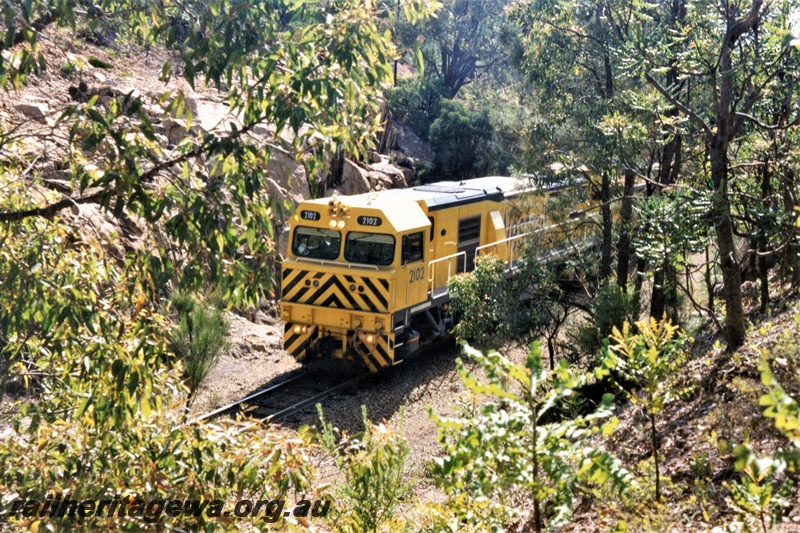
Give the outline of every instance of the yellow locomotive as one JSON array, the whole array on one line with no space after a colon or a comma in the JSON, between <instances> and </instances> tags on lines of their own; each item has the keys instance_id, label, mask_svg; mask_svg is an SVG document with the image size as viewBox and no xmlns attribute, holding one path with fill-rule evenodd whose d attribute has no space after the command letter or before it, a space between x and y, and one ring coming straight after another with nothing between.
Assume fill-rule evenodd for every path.
<instances>
[{"instance_id":1,"label":"yellow locomotive","mask_svg":"<svg viewBox=\"0 0 800 533\"><path fill-rule=\"evenodd\" d=\"M476 254L490 252L505 258L508 268L513 268L519 239L537 228L545 229L544 213L532 208L520 209L518 201L531 187L520 188L513 177L485 177L457 182L442 182L410 188L306 201L300 204L291 220L288 257L283 261L280 299L281 317L285 324L284 348L298 360L348 359L361 361L373 372L389 366L424 343L444 333L446 329L447 283L452 276L472 270ZM582 190L588 187L556 185L536 189L553 194L559 190Z\"/></svg>"}]
</instances>

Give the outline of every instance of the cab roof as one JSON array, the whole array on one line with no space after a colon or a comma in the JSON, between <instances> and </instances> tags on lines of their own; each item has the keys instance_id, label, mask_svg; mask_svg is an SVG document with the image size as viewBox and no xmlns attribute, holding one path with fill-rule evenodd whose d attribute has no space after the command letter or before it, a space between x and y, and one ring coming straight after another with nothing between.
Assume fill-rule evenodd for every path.
<instances>
[{"instance_id":1,"label":"cab roof","mask_svg":"<svg viewBox=\"0 0 800 533\"><path fill-rule=\"evenodd\" d=\"M338 196L343 204L353 207L374 207L382 210L408 202L414 202L425 206L429 212L485 200L501 201L526 191L518 186L523 183L512 177L494 176L471 179L462 181L445 181L403 189L393 189L350 196ZM312 201L326 205L330 200L326 198Z\"/></svg>"}]
</instances>

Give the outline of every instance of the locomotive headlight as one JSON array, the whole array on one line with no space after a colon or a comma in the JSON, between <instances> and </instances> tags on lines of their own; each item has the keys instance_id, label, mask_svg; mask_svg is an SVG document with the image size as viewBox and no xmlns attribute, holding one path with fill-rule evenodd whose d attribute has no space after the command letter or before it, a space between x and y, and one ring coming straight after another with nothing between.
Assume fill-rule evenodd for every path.
<instances>
[{"instance_id":1,"label":"locomotive headlight","mask_svg":"<svg viewBox=\"0 0 800 533\"><path fill-rule=\"evenodd\" d=\"M301 331L302 331L303 335L304 334L308 332L308 326L303 326Z\"/></svg>"},{"instance_id":2,"label":"locomotive headlight","mask_svg":"<svg viewBox=\"0 0 800 533\"><path fill-rule=\"evenodd\" d=\"M329 225L330 229L334 229L337 227L337 223L336 220L331 220L329 223Z\"/></svg>"},{"instance_id":3,"label":"locomotive headlight","mask_svg":"<svg viewBox=\"0 0 800 533\"><path fill-rule=\"evenodd\" d=\"M370 334L369 333L366 337L366 343L371 344L373 343L375 339L374 335Z\"/></svg>"},{"instance_id":4,"label":"locomotive headlight","mask_svg":"<svg viewBox=\"0 0 800 533\"><path fill-rule=\"evenodd\" d=\"M339 220L337 224L336 222L336 227L341 230L342 229L345 227L345 221L343 220Z\"/></svg>"},{"instance_id":5,"label":"locomotive headlight","mask_svg":"<svg viewBox=\"0 0 800 533\"><path fill-rule=\"evenodd\" d=\"M300 325L296 325L293 329L293 330L295 334L299 334L302 332L302 328Z\"/></svg>"}]
</instances>

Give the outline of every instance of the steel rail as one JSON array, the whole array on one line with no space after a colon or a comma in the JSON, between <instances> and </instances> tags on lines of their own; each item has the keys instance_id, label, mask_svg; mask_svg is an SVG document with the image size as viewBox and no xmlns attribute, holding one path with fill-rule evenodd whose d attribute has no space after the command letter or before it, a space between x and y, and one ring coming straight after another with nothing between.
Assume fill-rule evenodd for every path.
<instances>
[{"instance_id":1,"label":"steel rail","mask_svg":"<svg viewBox=\"0 0 800 533\"><path fill-rule=\"evenodd\" d=\"M236 408L242 404L270 393L282 388L291 383L301 378L306 377L312 373L307 371L285 381L278 383L260 391L254 393L242 399L205 414L187 423L189 425L211 418Z\"/></svg>"}]
</instances>

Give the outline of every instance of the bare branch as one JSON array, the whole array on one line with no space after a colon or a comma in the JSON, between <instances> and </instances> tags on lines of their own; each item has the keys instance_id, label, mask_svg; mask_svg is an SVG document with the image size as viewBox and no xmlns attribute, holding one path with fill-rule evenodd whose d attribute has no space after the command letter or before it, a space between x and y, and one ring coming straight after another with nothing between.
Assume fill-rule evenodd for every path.
<instances>
[{"instance_id":1,"label":"bare branch","mask_svg":"<svg viewBox=\"0 0 800 533\"><path fill-rule=\"evenodd\" d=\"M764 130L768 130L772 131L777 130L783 130L791 128L800 125L800 114L790 123L781 125L780 123L772 125L766 124L751 115L745 113L739 112L735 112L734 115L739 118L748 120L752 122Z\"/></svg>"},{"instance_id":2,"label":"bare branch","mask_svg":"<svg viewBox=\"0 0 800 533\"><path fill-rule=\"evenodd\" d=\"M21 211L4 212L0 212L0 222L14 222L33 217L52 218L61 210L75 205L100 202L104 196L108 194L108 191L103 190L90 195L78 198L66 197L60 201L54 203L43 207L30 209Z\"/></svg>"},{"instance_id":3,"label":"bare branch","mask_svg":"<svg viewBox=\"0 0 800 533\"><path fill-rule=\"evenodd\" d=\"M645 72L645 79L652 85L679 110L688 115L697 122L707 135L712 136L713 132L709 125L695 112L686 106L671 94L648 72Z\"/></svg>"}]
</instances>

